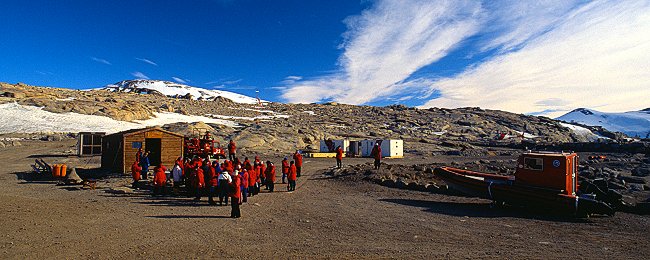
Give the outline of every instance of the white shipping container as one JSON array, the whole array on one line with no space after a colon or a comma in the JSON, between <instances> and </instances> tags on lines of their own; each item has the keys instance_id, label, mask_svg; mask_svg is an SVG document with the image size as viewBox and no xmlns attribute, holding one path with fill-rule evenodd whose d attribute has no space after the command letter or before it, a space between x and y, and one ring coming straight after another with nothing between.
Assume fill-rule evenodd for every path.
<instances>
[{"instance_id":1,"label":"white shipping container","mask_svg":"<svg viewBox=\"0 0 650 260\"><path fill-rule=\"evenodd\" d=\"M347 153L349 149L349 140L332 140L333 144L333 149L336 149L339 145L343 149L344 153ZM325 140L321 140L320 143L320 152L334 152L335 150L330 151L329 147L327 145Z\"/></svg>"},{"instance_id":2,"label":"white shipping container","mask_svg":"<svg viewBox=\"0 0 650 260\"><path fill-rule=\"evenodd\" d=\"M403 157L403 140L384 140L381 145L382 153L382 157L400 158Z\"/></svg>"},{"instance_id":3,"label":"white shipping container","mask_svg":"<svg viewBox=\"0 0 650 260\"><path fill-rule=\"evenodd\" d=\"M381 140L382 157L400 158L403 157L403 140L391 140L387 139L385 140ZM361 156L366 157L372 157L372 150L377 140L360 140L361 146Z\"/></svg>"}]
</instances>

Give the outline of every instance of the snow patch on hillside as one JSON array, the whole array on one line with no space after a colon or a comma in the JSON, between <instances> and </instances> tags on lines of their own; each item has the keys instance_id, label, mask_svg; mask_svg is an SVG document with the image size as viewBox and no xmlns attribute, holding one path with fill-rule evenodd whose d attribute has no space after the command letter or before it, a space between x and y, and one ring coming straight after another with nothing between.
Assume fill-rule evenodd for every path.
<instances>
[{"instance_id":1,"label":"snow patch on hillside","mask_svg":"<svg viewBox=\"0 0 650 260\"><path fill-rule=\"evenodd\" d=\"M610 131L621 132L633 137L637 136L644 137L650 133L650 111L636 111L620 113L606 113L590 109L580 108L572 111L556 119L559 120L571 123L577 123L590 126L600 126Z\"/></svg>"},{"instance_id":2,"label":"snow patch on hillside","mask_svg":"<svg viewBox=\"0 0 650 260\"><path fill-rule=\"evenodd\" d=\"M584 127L579 126L566 123L559 123L563 126L568 128L572 130L576 135L584 137L587 141L592 142L597 141L600 139L604 139L602 140L609 139L609 138L593 133L592 131Z\"/></svg>"},{"instance_id":3,"label":"snow patch on hillside","mask_svg":"<svg viewBox=\"0 0 650 260\"><path fill-rule=\"evenodd\" d=\"M114 84L106 85L103 89L111 91L127 92L132 92L146 94L151 93L151 91L155 91L170 97L183 97L187 95L191 95L192 99L213 100L218 97L226 98L238 103L254 104L258 103L258 99L251 97L227 91L217 90L210 90L176 83L167 81L153 80L124 80Z\"/></svg>"},{"instance_id":4,"label":"snow patch on hillside","mask_svg":"<svg viewBox=\"0 0 650 260\"><path fill-rule=\"evenodd\" d=\"M155 117L147 120L137 120L133 122L119 121L105 116L89 115L74 113L55 113L44 111L42 107L26 106L15 103L7 103L5 104L0 104L0 122L0 134L9 133L73 133L86 131L114 133L127 130L180 122L201 122L225 125L232 127L238 127L238 124L232 121L201 116L191 116L174 113L154 113Z\"/></svg>"}]
</instances>

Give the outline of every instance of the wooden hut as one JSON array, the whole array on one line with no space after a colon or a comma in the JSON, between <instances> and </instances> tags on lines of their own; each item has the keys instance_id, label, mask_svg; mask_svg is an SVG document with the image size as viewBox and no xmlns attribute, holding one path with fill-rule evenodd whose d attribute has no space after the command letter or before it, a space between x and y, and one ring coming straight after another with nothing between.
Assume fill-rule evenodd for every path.
<instances>
[{"instance_id":1,"label":"wooden hut","mask_svg":"<svg viewBox=\"0 0 650 260\"><path fill-rule=\"evenodd\" d=\"M149 158L152 166L157 166L161 163L170 169L173 166L176 159L183 155L184 137L183 135L167 131L157 127L136 129L126 131L104 136L102 144L102 151L103 149L101 164L102 168L121 173L129 173L132 165L136 159L136 154L139 148L150 152Z\"/></svg>"}]
</instances>

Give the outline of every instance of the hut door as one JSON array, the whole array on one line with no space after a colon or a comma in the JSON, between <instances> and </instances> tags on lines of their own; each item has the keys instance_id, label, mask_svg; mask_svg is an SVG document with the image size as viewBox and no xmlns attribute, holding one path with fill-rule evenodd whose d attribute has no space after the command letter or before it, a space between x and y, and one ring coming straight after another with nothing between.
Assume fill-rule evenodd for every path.
<instances>
[{"instance_id":1,"label":"hut door","mask_svg":"<svg viewBox=\"0 0 650 260\"><path fill-rule=\"evenodd\" d=\"M149 158L150 162L151 165L155 166L159 166L161 162L161 139L159 138L146 138L145 141L145 149L150 152Z\"/></svg>"}]
</instances>

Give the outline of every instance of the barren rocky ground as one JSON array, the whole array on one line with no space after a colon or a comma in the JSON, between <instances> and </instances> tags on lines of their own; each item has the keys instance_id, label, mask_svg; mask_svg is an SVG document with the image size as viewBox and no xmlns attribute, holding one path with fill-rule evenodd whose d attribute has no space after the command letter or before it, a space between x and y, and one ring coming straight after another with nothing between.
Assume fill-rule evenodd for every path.
<instances>
[{"instance_id":1,"label":"barren rocky ground","mask_svg":"<svg viewBox=\"0 0 650 260\"><path fill-rule=\"evenodd\" d=\"M334 163L331 159L305 159L304 176L300 178L296 192L261 193L242 206L243 219L228 219L229 208L208 206L206 202L196 203L185 197L153 197L146 191L117 194L108 191L128 184L128 178L115 176L101 179L96 190L80 190L56 185L56 181L46 178L35 178L26 172L36 156L50 162L64 162L81 169L98 167L99 158L81 158L65 155L75 144L70 138L59 141L22 140L21 145L0 148L0 208L0 235L0 259L67 258L308 258L498 258L551 259L568 257L582 259L648 259L650 255L650 216L618 213L613 217L598 217L582 220L555 217L539 212L529 212L514 208L491 209L488 201L477 199L384 187L362 179L340 178L327 174ZM434 163L449 164L453 161L462 164L480 160L510 160L515 158L504 154L503 158L415 155L409 153L405 159L385 160L389 165L425 165ZM370 159L344 159L344 165L362 165ZM272 157L262 154L263 158L279 161L279 157Z\"/></svg>"},{"instance_id":2,"label":"barren rocky ground","mask_svg":"<svg viewBox=\"0 0 650 260\"><path fill-rule=\"evenodd\" d=\"M437 108L419 109L396 105L384 107L358 106L332 103L324 104L294 104L268 103L263 108L253 105L236 103L222 98L212 101L172 98L160 95L113 92L102 90L78 90L37 87L20 84L0 83L0 93L7 97L0 97L0 103L15 102L23 105L40 106L45 110L58 113L69 112L110 117L117 120L129 121L149 118L156 112L169 112L223 118L237 122L239 127L231 127L211 124L208 129L221 139L233 139L250 151L263 152L283 151L297 149L318 149L319 140L348 138L355 139L382 138L387 139L403 139L406 143L406 151L421 155L434 155L454 152L478 155L485 155L489 152L483 146L503 146L521 143L521 139L494 140L498 134L518 135L523 132L537 137L534 142L548 144L586 141L585 136L579 136L553 119L476 108L442 109ZM191 134L185 124L166 126L170 130ZM601 129L602 134L616 138L621 136Z\"/></svg>"}]
</instances>

